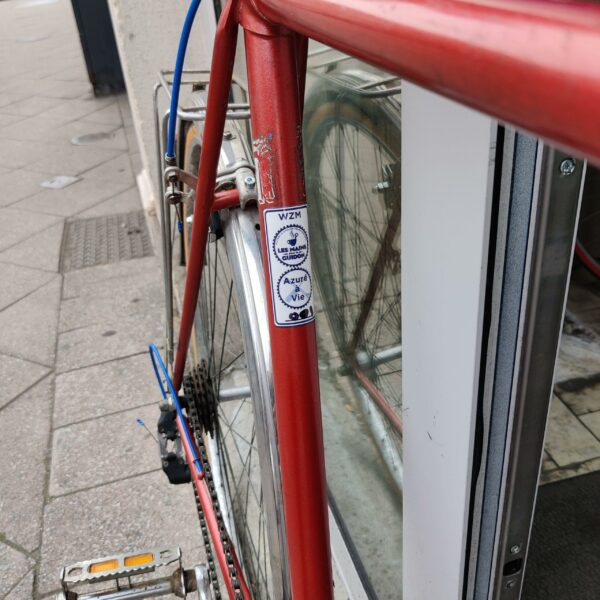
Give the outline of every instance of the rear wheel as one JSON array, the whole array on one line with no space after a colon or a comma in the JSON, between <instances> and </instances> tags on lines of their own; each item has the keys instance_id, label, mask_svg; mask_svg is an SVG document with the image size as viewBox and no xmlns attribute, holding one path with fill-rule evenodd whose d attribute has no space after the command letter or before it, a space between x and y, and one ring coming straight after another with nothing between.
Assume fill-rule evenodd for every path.
<instances>
[{"instance_id":1,"label":"rear wheel","mask_svg":"<svg viewBox=\"0 0 600 600\"><path fill-rule=\"evenodd\" d=\"M401 485L401 375L400 208L400 158L401 140L398 102L391 99L373 99L351 90L370 81L370 75L361 71L336 76L338 81L344 81L346 85L340 85L325 79L313 89L306 103L304 132L307 194L310 205L312 243L320 260L315 262L317 281L336 348L345 367L345 373L351 375L360 406L370 425L377 443L396 481Z\"/></svg>"},{"instance_id":2,"label":"rear wheel","mask_svg":"<svg viewBox=\"0 0 600 600\"><path fill-rule=\"evenodd\" d=\"M210 388L209 399L214 405L211 411L199 406L204 415L215 416L201 434L207 449L220 506L230 537L235 547L253 597L259 599L288 598L288 578L278 453L275 424L270 348L257 209L248 208L227 210L214 215L207 245L193 339L188 360L201 366ZM196 173L200 154L200 134L193 125L186 133L185 170ZM188 252L189 224L186 224L184 252Z\"/></svg>"}]
</instances>

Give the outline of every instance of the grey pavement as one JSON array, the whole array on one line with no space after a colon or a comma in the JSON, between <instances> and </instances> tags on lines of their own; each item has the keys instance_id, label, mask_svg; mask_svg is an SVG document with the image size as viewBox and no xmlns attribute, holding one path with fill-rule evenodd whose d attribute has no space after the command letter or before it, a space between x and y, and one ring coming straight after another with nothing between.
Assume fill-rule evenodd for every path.
<instances>
[{"instance_id":1,"label":"grey pavement","mask_svg":"<svg viewBox=\"0 0 600 600\"><path fill-rule=\"evenodd\" d=\"M192 489L170 486L160 469L156 441L135 420L142 419L153 430L157 416L157 391L146 350L150 340L160 343L163 335L161 278L158 258L151 256L60 273L61 246L66 222L142 210L135 179L140 163L126 95L95 98L90 87L69 0L9 0L0 3L0 286L0 451L4 459L0 466L0 600L32 600L48 596L58 588L60 568L72 562L145 546L179 543L190 562L202 559ZM39 184L61 174L77 178L64 189L48 189ZM177 506L177 519L170 518Z\"/></svg>"},{"instance_id":2,"label":"grey pavement","mask_svg":"<svg viewBox=\"0 0 600 600\"><path fill-rule=\"evenodd\" d=\"M600 311L598 307L598 299L600 292L600 282L586 271L583 266L574 269L571 281L567 306L567 316L563 331L559 356L555 376L555 387L546 434L545 457L541 475L541 483L548 483L600 470Z\"/></svg>"}]
</instances>

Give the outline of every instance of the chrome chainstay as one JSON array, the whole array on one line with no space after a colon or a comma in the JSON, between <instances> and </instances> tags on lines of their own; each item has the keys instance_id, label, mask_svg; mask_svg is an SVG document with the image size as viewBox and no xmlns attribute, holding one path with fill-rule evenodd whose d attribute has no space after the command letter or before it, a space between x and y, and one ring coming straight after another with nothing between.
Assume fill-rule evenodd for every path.
<instances>
[{"instance_id":1,"label":"chrome chainstay","mask_svg":"<svg viewBox=\"0 0 600 600\"><path fill-rule=\"evenodd\" d=\"M195 404L196 397L206 403L205 395L212 394L205 366L201 367L198 366L194 369L202 370L203 377L199 377L189 374L184 377L183 385L184 393L188 401L187 410L191 429L198 448L208 488L217 522L221 543L226 557L228 573L223 575L229 577L235 600L244 600L240 582L235 564L232 545L222 514L202 433L202 427ZM211 540L206 520L197 491L194 485L194 495L208 563L209 575L215 596L215 600L222 600L215 559L213 554ZM198 381L202 381L205 385L200 385ZM215 417L215 427L217 426Z\"/></svg>"}]
</instances>

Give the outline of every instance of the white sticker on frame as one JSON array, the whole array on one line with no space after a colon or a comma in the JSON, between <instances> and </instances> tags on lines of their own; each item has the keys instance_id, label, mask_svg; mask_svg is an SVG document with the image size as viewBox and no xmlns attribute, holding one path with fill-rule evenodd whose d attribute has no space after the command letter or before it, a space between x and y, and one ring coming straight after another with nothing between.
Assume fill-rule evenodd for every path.
<instances>
[{"instance_id":1,"label":"white sticker on frame","mask_svg":"<svg viewBox=\"0 0 600 600\"><path fill-rule=\"evenodd\" d=\"M284 327L301 325L313 321L315 317L314 312L313 285L308 227L307 205L302 205L291 208L268 209L264 211L272 303L275 325Z\"/></svg>"}]
</instances>

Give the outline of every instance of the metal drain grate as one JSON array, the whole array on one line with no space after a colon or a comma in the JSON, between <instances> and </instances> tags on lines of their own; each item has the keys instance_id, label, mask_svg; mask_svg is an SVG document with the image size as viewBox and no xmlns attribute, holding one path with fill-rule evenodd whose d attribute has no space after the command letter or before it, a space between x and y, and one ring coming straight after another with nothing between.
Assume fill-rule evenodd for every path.
<instances>
[{"instance_id":1,"label":"metal drain grate","mask_svg":"<svg viewBox=\"0 0 600 600\"><path fill-rule=\"evenodd\" d=\"M154 254L143 210L122 214L112 215L94 218L73 220L67 223L64 236L61 255L61 273L89 267L150 256Z\"/></svg>"}]
</instances>

